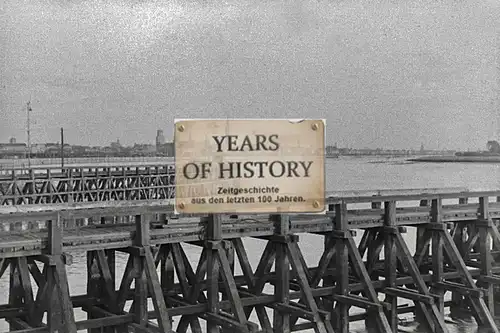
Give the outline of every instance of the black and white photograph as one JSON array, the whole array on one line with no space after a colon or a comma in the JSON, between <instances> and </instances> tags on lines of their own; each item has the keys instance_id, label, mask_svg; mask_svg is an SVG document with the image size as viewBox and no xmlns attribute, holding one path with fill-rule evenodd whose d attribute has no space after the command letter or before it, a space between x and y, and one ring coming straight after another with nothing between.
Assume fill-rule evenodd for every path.
<instances>
[{"instance_id":1,"label":"black and white photograph","mask_svg":"<svg viewBox=\"0 0 500 333\"><path fill-rule=\"evenodd\" d=\"M0 0L0 332L30 333L500 333L500 0Z\"/></svg>"}]
</instances>

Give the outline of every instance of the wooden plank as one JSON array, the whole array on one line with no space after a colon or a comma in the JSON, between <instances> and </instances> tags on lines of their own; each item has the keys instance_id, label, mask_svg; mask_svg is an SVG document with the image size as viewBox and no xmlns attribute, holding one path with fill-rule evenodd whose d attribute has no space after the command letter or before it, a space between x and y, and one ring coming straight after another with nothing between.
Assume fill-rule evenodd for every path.
<instances>
[{"instance_id":1,"label":"wooden plank","mask_svg":"<svg viewBox=\"0 0 500 333\"><path fill-rule=\"evenodd\" d=\"M134 278L135 273L134 268L134 260L132 256L129 256L123 275L120 286L119 290L117 293L117 311L123 311L128 295L130 291L130 287Z\"/></svg>"},{"instance_id":2,"label":"wooden plank","mask_svg":"<svg viewBox=\"0 0 500 333\"><path fill-rule=\"evenodd\" d=\"M443 232L444 243L446 248L449 253L450 257L463 276L465 285L473 289L477 289L477 287L460 254L456 246L448 232ZM478 298L477 300L471 299L473 311L476 313L478 321L485 325L488 325L492 329L494 333L500 332L495 322L493 317L488 308L483 298Z\"/></svg>"},{"instance_id":3,"label":"wooden plank","mask_svg":"<svg viewBox=\"0 0 500 333\"><path fill-rule=\"evenodd\" d=\"M445 290L447 290L464 295L470 296L476 298L483 297L483 289L473 288L469 288L464 285L457 283L446 281L439 283L439 287Z\"/></svg>"},{"instance_id":4,"label":"wooden plank","mask_svg":"<svg viewBox=\"0 0 500 333\"><path fill-rule=\"evenodd\" d=\"M1 260L0 258L0 278L3 277L3 276L5 272L9 266L10 262L10 260L6 258L2 258Z\"/></svg>"},{"instance_id":5,"label":"wooden plank","mask_svg":"<svg viewBox=\"0 0 500 333\"><path fill-rule=\"evenodd\" d=\"M87 294L92 297L100 297L101 290L100 286L101 282L101 274L97 260L96 251L88 251L87 254ZM87 311L87 319L91 320L92 319L97 318L96 314L91 311ZM104 333L99 329L89 329L87 333Z\"/></svg>"},{"instance_id":6,"label":"wooden plank","mask_svg":"<svg viewBox=\"0 0 500 333\"><path fill-rule=\"evenodd\" d=\"M400 233L396 230L395 235L396 244L402 256L397 258L402 261L402 263L407 269L414 281L419 293L423 295L429 296L430 294L415 262L405 242ZM418 305L421 312L425 317L427 323L432 330L436 330L444 333L448 333L447 327L444 321L444 318L435 305L431 305L429 311L420 303Z\"/></svg>"},{"instance_id":7,"label":"wooden plank","mask_svg":"<svg viewBox=\"0 0 500 333\"><path fill-rule=\"evenodd\" d=\"M395 286L397 275L397 250L395 244L394 237L390 234L385 234L385 251L384 255L386 288L391 288ZM391 309L385 312L390 326L393 333L397 333L398 329L397 297L390 295L386 295L385 301L391 305ZM396 203L393 201L384 203L385 212L384 217L386 226L393 227L395 226L396 209Z\"/></svg>"},{"instance_id":8,"label":"wooden plank","mask_svg":"<svg viewBox=\"0 0 500 333\"><path fill-rule=\"evenodd\" d=\"M266 246L260 260L255 272L255 277L258 279L255 283L255 287L251 292L255 294L260 294L263 290L266 282L268 281L267 276L270 271L273 264L275 260L276 254L275 244L269 241ZM250 315L247 313L247 317Z\"/></svg>"},{"instance_id":9,"label":"wooden plank","mask_svg":"<svg viewBox=\"0 0 500 333\"><path fill-rule=\"evenodd\" d=\"M183 257L181 253L182 252L182 248L180 243L175 243L170 245L173 258L174 267L176 268L178 278L181 288L182 292L185 297L188 297L191 287L188 281L185 264Z\"/></svg>"},{"instance_id":10,"label":"wooden plank","mask_svg":"<svg viewBox=\"0 0 500 333\"><path fill-rule=\"evenodd\" d=\"M118 312L116 294L114 287L114 280L112 276L110 268L104 250L96 250L96 257L103 281L102 285L106 291L108 298L109 302L109 308L114 312Z\"/></svg>"},{"instance_id":11,"label":"wooden plank","mask_svg":"<svg viewBox=\"0 0 500 333\"><path fill-rule=\"evenodd\" d=\"M168 314L163 293L154 263L154 259L150 247L145 247L145 269L148 281L149 286L152 293L152 299L155 310L157 314L158 324L161 331L165 333L169 333L172 332L171 322Z\"/></svg>"},{"instance_id":12,"label":"wooden plank","mask_svg":"<svg viewBox=\"0 0 500 333\"><path fill-rule=\"evenodd\" d=\"M160 252L158 258L161 259L161 266L160 270L161 274L161 284L163 289L168 290L174 285L175 281L175 274L174 267L173 258L172 254L170 250L170 246L163 244L160 248Z\"/></svg>"},{"instance_id":13,"label":"wooden plank","mask_svg":"<svg viewBox=\"0 0 500 333\"><path fill-rule=\"evenodd\" d=\"M253 273L253 271L241 238L237 238L232 240L237 254L244 277L248 286L249 290L254 290L255 286L255 276ZM263 330L268 331L273 330L266 309L262 306L256 306L255 309L261 326ZM245 314L247 319L249 318L249 312L245 310ZM266 250L264 250L263 256L267 255L266 254ZM249 306L245 309L251 309ZM272 243L269 241L268 245Z\"/></svg>"},{"instance_id":14,"label":"wooden plank","mask_svg":"<svg viewBox=\"0 0 500 333\"><path fill-rule=\"evenodd\" d=\"M9 284L8 301L11 306L19 307L23 307L23 287L21 282L21 278L17 260L9 260L10 265ZM15 323L9 324L9 330L16 330Z\"/></svg>"},{"instance_id":15,"label":"wooden plank","mask_svg":"<svg viewBox=\"0 0 500 333\"><path fill-rule=\"evenodd\" d=\"M28 310L28 324L32 326L37 326L40 324L35 318L35 306L31 281L27 259L26 257L22 257L17 259L17 268L20 274L19 273L21 283L24 293L23 292L24 303Z\"/></svg>"},{"instance_id":16,"label":"wooden plank","mask_svg":"<svg viewBox=\"0 0 500 333\"><path fill-rule=\"evenodd\" d=\"M389 196L396 195L421 195L432 194L453 193L457 193L468 192L468 188L464 187L445 187L441 188L424 188L402 189L391 189L369 190L359 190L337 191L326 191L326 198L340 198L371 197ZM380 202L384 200L378 201Z\"/></svg>"},{"instance_id":17,"label":"wooden plank","mask_svg":"<svg viewBox=\"0 0 500 333\"><path fill-rule=\"evenodd\" d=\"M62 255L62 227L59 213L55 219L49 221L48 228L48 253L52 255Z\"/></svg>"},{"instance_id":18,"label":"wooden plank","mask_svg":"<svg viewBox=\"0 0 500 333\"><path fill-rule=\"evenodd\" d=\"M380 259L380 254L384 246L385 234L381 232L379 232L379 228L373 228L376 229L371 231L375 236L373 241L369 244L368 248L367 261L367 271L370 275L370 277L374 280L378 279L378 274L374 269L376 264ZM352 267L352 261L351 264Z\"/></svg>"},{"instance_id":19,"label":"wooden plank","mask_svg":"<svg viewBox=\"0 0 500 333\"><path fill-rule=\"evenodd\" d=\"M130 310L135 314L134 322L140 326L145 327L147 323L148 319L147 314L147 296L148 292L146 275L144 267L144 259L138 256L134 256L133 259L134 264L135 280L134 298L133 305L133 309Z\"/></svg>"},{"instance_id":20,"label":"wooden plank","mask_svg":"<svg viewBox=\"0 0 500 333\"><path fill-rule=\"evenodd\" d=\"M436 305L440 313L444 316L444 296L445 290L438 288L439 284L438 283L442 282L443 278L444 269L443 268L444 259L443 246L443 240L441 236L441 232L437 231L432 231L432 267L434 287L431 291L438 296L436 297L437 303ZM442 203L441 199L433 199L431 206L431 223L433 224L442 225Z\"/></svg>"},{"instance_id":21,"label":"wooden plank","mask_svg":"<svg viewBox=\"0 0 500 333\"><path fill-rule=\"evenodd\" d=\"M219 242L218 251L218 258L221 270L220 274L224 283L227 296L232 306L231 307L235 316L237 321L242 325L246 327L247 323L247 319L238 293L236 284L233 277L234 273L230 266L226 253L226 252ZM244 332L249 330L243 330Z\"/></svg>"},{"instance_id":22,"label":"wooden plank","mask_svg":"<svg viewBox=\"0 0 500 333\"><path fill-rule=\"evenodd\" d=\"M334 300L350 305L348 306L353 306L366 309L379 309L383 306L382 305L378 303L372 302L365 298L353 295L334 295L333 298Z\"/></svg>"},{"instance_id":23,"label":"wooden plank","mask_svg":"<svg viewBox=\"0 0 500 333\"><path fill-rule=\"evenodd\" d=\"M42 288L45 283L45 275L42 274L34 260L32 258L28 258L27 261L29 270L34 279L36 284L38 288Z\"/></svg>"},{"instance_id":24,"label":"wooden plank","mask_svg":"<svg viewBox=\"0 0 500 333\"><path fill-rule=\"evenodd\" d=\"M332 259L335 255L336 251L335 243L336 241L333 237L329 237L326 244L325 249L320 259L318 264L318 268L315 273L311 279L311 287L314 288L318 286L320 281L324 277L327 270L330 266Z\"/></svg>"},{"instance_id":25,"label":"wooden plank","mask_svg":"<svg viewBox=\"0 0 500 333\"><path fill-rule=\"evenodd\" d=\"M366 229L365 231L364 229L363 235L359 243L358 247L358 251L359 251L361 256L364 257L366 251L371 241L373 241L373 236L374 236L370 229Z\"/></svg>"},{"instance_id":26,"label":"wooden plank","mask_svg":"<svg viewBox=\"0 0 500 333\"><path fill-rule=\"evenodd\" d=\"M351 235L348 235L347 242L348 252L354 267L363 284L365 287L365 292L369 301L379 303L378 296L372 283L370 278L357 249L355 242ZM381 311L377 313L376 312L375 316L380 332L391 332L391 328L387 319L384 313Z\"/></svg>"},{"instance_id":27,"label":"wooden plank","mask_svg":"<svg viewBox=\"0 0 500 333\"><path fill-rule=\"evenodd\" d=\"M187 304L195 304L198 299L206 301L205 296L201 293L203 286L197 282L203 280L207 272L207 254L209 250L205 248L203 248L200 259L198 263L194 278L193 286L190 290L190 293L187 299ZM191 330L198 332L199 320L195 316L191 316L188 314L182 316L177 327L177 333L185 333L187 330L189 324L191 324ZM205 303L202 307L206 308Z\"/></svg>"},{"instance_id":28,"label":"wooden plank","mask_svg":"<svg viewBox=\"0 0 500 333\"><path fill-rule=\"evenodd\" d=\"M144 214L140 215L136 215L135 218L136 232L134 242L136 246L145 246L149 245L150 233L150 226L149 224L151 220L151 215L149 214Z\"/></svg>"},{"instance_id":29,"label":"wooden plank","mask_svg":"<svg viewBox=\"0 0 500 333\"><path fill-rule=\"evenodd\" d=\"M330 287L334 286L336 282L336 278L331 274L325 273L330 270L336 268L336 261L337 255L335 251L337 251L336 240L331 231L333 227L328 234L327 232L324 236L323 245L324 243L324 249L323 254L331 245L333 250L332 256L329 261L330 262L324 274L323 281L323 287ZM322 307L325 310L330 311L330 321L332 325L336 328L338 325L338 321L336 315L334 303L333 299L329 297L324 297ZM329 204L328 207L327 215L331 214L336 212L336 205ZM313 276L313 283L317 282ZM327 261L327 258L323 259ZM298 325L296 324L294 328Z\"/></svg>"},{"instance_id":30,"label":"wooden plank","mask_svg":"<svg viewBox=\"0 0 500 333\"><path fill-rule=\"evenodd\" d=\"M479 234L480 264L481 274L485 276L492 276L493 258L490 252L491 248L490 227L482 226L478 226L479 230ZM488 197L480 197L479 200L479 219L483 221L491 222L489 215L489 210ZM495 310L494 309L495 305L493 285L488 283L484 288L486 291L486 303L490 313L494 314ZM494 224L492 228L497 228Z\"/></svg>"},{"instance_id":31,"label":"wooden plank","mask_svg":"<svg viewBox=\"0 0 500 333\"><path fill-rule=\"evenodd\" d=\"M277 303L278 302L286 305L289 304L290 282L290 265L287 253L287 244L285 243L274 242L274 246L276 254L276 259L275 267L277 283L275 285L274 291ZM290 313L273 310L273 328L279 332L286 333L290 333L291 331ZM287 215L277 215L270 217L274 220L275 224L276 235L285 236L289 234L289 225L290 217Z\"/></svg>"},{"instance_id":32,"label":"wooden plank","mask_svg":"<svg viewBox=\"0 0 500 333\"><path fill-rule=\"evenodd\" d=\"M336 252L337 256L336 261L337 266L340 273L337 277L337 289L335 294L345 296L349 296L349 278L348 274L349 266L349 252L345 240L341 239L336 239ZM335 326L336 332L341 333L349 333L349 305L342 302L337 302L336 306L337 312L337 322ZM347 212L347 208L345 203L335 205L335 230L346 231L348 227Z\"/></svg>"},{"instance_id":33,"label":"wooden plank","mask_svg":"<svg viewBox=\"0 0 500 333\"><path fill-rule=\"evenodd\" d=\"M70 291L65 266L63 262L61 257L59 257L56 264L52 270L52 274L54 275L54 279L57 286L56 288L60 303L62 314L63 323L64 331L68 333L77 333L74 314L73 309L73 305L71 301L70 295ZM50 268L49 273L50 275Z\"/></svg>"},{"instance_id":34,"label":"wooden plank","mask_svg":"<svg viewBox=\"0 0 500 333\"><path fill-rule=\"evenodd\" d=\"M434 295L430 295L422 294L416 291L408 289L402 288L396 287L398 288L389 287L384 289L384 292L391 295L398 296L402 298L413 300L417 302L424 302L430 305L434 304Z\"/></svg>"},{"instance_id":35,"label":"wooden plank","mask_svg":"<svg viewBox=\"0 0 500 333\"><path fill-rule=\"evenodd\" d=\"M305 272L306 265L300 260L300 256L299 254L300 250L296 242L288 243L287 251L290 259L290 262L298 277L298 281L301 288L306 305L310 310L313 316L313 320L316 324L315 331L319 333L333 333L333 328L331 325L330 321L327 322L322 319L324 318L320 316L318 307L312 293L311 288L309 284L309 279Z\"/></svg>"},{"instance_id":36,"label":"wooden plank","mask_svg":"<svg viewBox=\"0 0 500 333\"><path fill-rule=\"evenodd\" d=\"M33 321L37 322L41 322L43 318L45 312L50 305L50 297L47 295L52 295L53 287L53 283L49 285L49 280L53 280L53 276L48 275L48 265L44 265L42 274L44 278L44 284L39 285L36 296L35 301L35 313L33 317Z\"/></svg>"},{"instance_id":37,"label":"wooden plank","mask_svg":"<svg viewBox=\"0 0 500 333\"><path fill-rule=\"evenodd\" d=\"M133 314L125 314L123 315L118 315L111 317L100 318L80 321L77 321L76 324L77 330L82 330L96 328L115 326L131 323L133 320Z\"/></svg>"},{"instance_id":38,"label":"wooden plank","mask_svg":"<svg viewBox=\"0 0 500 333\"><path fill-rule=\"evenodd\" d=\"M219 313L219 308L218 304L219 300L218 293L219 288L218 287L219 267L217 259L217 255L216 250L208 250L207 257L208 266L207 271L208 284L207 287L208 309L208 313L217 314ZM212 320L207 322L207 333L218 333L218 328L216 322Z\"/></svg>"},{"instance_id":39,"label":"wooden plank","mask_svg":"<svg viewBox=\"0 0 500 333\"><path fill-rule=\"evenodd\" d=\"M430 194L389 195L375 196L344 197L340 198L327 198L326 204L338 204L342 202L347 204L351 203L376 202L399 201L411 201L441 199L457 199L463 197L472 198L476 198L484 196L493 197L499 195L500 191L478 191L474 192L458 192L452 193Z\"/></svg>"},{"instance_id":40,"label":"wooden plank","mask_svg":"<svg viewBox=\"0 0 500 333\"><path fill-rule=\"evenodd\" d=\"M190 284L196 279L189 263L182 248L181 244L175 243L177 244L171 244L170 247L172 255L174 267L176 268L178 278L182 293L186 299L190 299L191 293L192 288ZM193 330L197 332L202 330L198 318L194 316L188 316L183 319L188 319L191 326ZM179 323L178 332L179 333L185 332L187 325ZM195 303L196 299L189 303ZM190 278L188 278L188 274L190 274ZM189 266L189 273L187 271Z\"/></svg>"},{"instance_id":41,"label":"wooden plank","mask_svg":"<svg viewBox=\"0 0 500 333\"><path fill-rule=\"evenodd\" d=\"M207 277L208 283L207 287L208 309L207 314L212 314L207 324L207 333L219 333L218 322L216 319L219 314L219 283L218 285L219 277L219 262L217 256L217 248L212 248L207 250ZM207 225L207 240L218 241L222 238L221 221L221 216L217 215L211 214L206 221Z\"/></svg>"}]
</instances>

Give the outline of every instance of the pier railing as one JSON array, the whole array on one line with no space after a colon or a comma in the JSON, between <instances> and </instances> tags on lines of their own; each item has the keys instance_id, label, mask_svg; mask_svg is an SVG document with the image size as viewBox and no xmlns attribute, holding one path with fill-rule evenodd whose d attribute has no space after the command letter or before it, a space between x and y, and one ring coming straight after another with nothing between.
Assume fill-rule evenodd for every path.
<instances>
[{"instance_id":1,"label":"pier railing","mask_svg":"<svg viewBox=\"0 0 500 333\"><path fill-rule=\"evenodd\" d=\"M399 315L411 312L431 332L449 332L445 320L445 307L450 307L452 312L474 317L479 325L499 332L493 318L496 304L495 286L500 284L500 266L497 261L500 250L500 235L497 224L500 218L499 192L461 192L455 193L421 193L371 196L333 197L328 199L329 210L324 214L234 216L218 215L172 218L172 203L167 200L13 206L0 207L0 223L6 226L0 233L0 274L10 269L9 303L0 306L0 316L6 318L12 331L41 332L57 329L61 332L75 333L77 329L88 329L91 333L101 326L111 333L128 327L138 332L200 332L205 324L209 333L221 328L229 332L285 332L312 329L322 333L347 332L351 321L365 320L378 332L397 332ZM71 253L87 252L87 294L72 295L65 266L72 263ZM324 246L315 257L317 262L307 263L304 255L312 245L300 246L302 237L322 237ZM119 287L115 286L117 252L129 256ZM250 242L263 242L263 251L256 267L251 264L255 252L244 245ZM194 267L186 252L189 246L196 246L202 251ZM87 320L76 320L73 308L82 308L87 314ZM38 223L39 228L24 228L25 223ZM451 301L443 296L451 291ZM87 224L74 222L86 218ZM235 274L237 264L242 274ZM52 290L57 291L57 297L52 297ZM46 312L48 320L41 321Z\"/></svg>"},{"instance_id":2,"label":"pier railing","mask_svg":"<svg viewBox=\"0 0 500 333\"><path fill-rule=\"evenodd\" d=\"M69 166L64 168L58 167L33 167L29 169L11 169L0 171L0 205L50 204L59 203L112 201L151 200L160 200L174 198L175 170L173 164L140 164L142 165L109 166L89 165Z\"/></svg>"}]
</instances>

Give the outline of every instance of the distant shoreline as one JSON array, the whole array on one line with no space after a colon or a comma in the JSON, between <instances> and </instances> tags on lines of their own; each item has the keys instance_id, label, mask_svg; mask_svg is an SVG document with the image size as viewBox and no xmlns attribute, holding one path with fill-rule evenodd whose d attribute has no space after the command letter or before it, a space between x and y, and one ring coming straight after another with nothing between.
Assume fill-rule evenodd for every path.
<instances>
[{"instance_id":1,"label":"distant shoreline","mask_svg":"<svg viewBox=\"0 0 500 333\"><path fill-rule=\"evenodd\" d=\"M408 159L408 161L417 162L442 163L500 163L500 156L423 156L423 157Z\"/></svg>"}]
</instances>

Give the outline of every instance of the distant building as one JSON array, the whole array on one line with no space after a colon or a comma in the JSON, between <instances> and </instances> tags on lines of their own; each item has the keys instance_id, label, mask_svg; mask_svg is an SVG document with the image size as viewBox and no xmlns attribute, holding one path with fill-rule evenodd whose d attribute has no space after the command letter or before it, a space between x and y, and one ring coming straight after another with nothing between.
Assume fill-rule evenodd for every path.
<instances>
[{"instance_id":1,"label":"distant building","mask_svg":"<svg viewBox=\"0 0 500 333\"><path fill-rule=\"evenodd\" d=\"M333 157L334 156L338 156L339 154L339 150L336 145L334 146L326 146L326 147L325 151L327 156Z\"/></svg>"},{"instance_id":2,"label":"distant building","mask_svg":"<svg viewBox=\"0 0 500 333\"><path fill-rule=\"evenodd\" d=\"M162 156L170 157L174 157L174 153L175 149L174 144L173 142L167 142L156 147L156 149L157 155Z\"/></svg>"},{"instance_id":3,"label":"distant building","mask_svg":"<svg viewBox=\"0 0 500 333\"><path fill-rule=\"evenodd\" d=\"M110 145L111 148L115 150L121 150L122 146L119 139L118 138L116 142L112 142Z\"/></svg>"},{"instance_id":4,"label":"distant building","mask_svg":"<svg viewBox=\"0 0 500 333\"><path fill-rule=\"evenodd\" d=\"M11 142L7 143L0 143L0 157L3 158L17 158L24 157L26 154L26 144L24 143L14 143Z\"/></svg>"},{"instance_id":5,"label":"distant building","mask_svg":"<svg viewBox=\"0 0 500 333\"><path fill-rule=\"evenodd\" d=\"M131 152L132 156L154 156L156 153L156 148L154 145L148 144L136 144L132 147Z\"/></svg>"},{"instance_id":6,"label":"distant building","mask_svg":"<svg viewBox=\"0 0 500 333\"><path fill-rule=\"evenodd\" d=\"M156 141L156 146L157 148L164 144L165 144L165 138L163 132L163 130L157 130Z\"/></svg>"},{"instance_id":7,"label":"distant building","mask_svg":"<svg viewBox=\"0 0 500 333\"><path fill-rule=\"evenodd\" d=\"M46 144L41 144L37 143L31 145L31 151L32 155L37 156L44 155L47 149Z\"/></svg>"}]
</instances>

